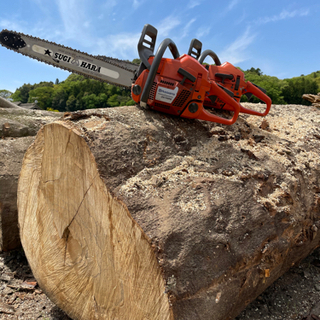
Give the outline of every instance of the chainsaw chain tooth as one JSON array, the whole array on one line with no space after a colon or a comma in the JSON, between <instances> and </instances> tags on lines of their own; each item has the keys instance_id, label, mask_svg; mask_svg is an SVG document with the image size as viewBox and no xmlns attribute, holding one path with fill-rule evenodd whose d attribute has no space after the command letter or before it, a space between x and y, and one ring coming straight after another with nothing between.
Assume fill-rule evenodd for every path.
<instances>
[{"instance_id":1,"label":"chainsaw chain tooth","mask_svg":"<svg viewBox=\"0 0 320 320\"><path fill-rule=\"evenodd\" d=\"M110 64L123 69L127 71L133 72L133 71L137 70L138 65L133 63L115 58L100 55L94 56L82 51L50 41L29 35L14 31L6 30L8 29L3 29L1 33L6 33L6 32L17 35L21 37L27 37L32 39L39 40L46 43L54 45L58 47L68 49L89 57L93 57L104 62L108 62ZM31 58L41 62L59 69L62 69L69 72L79 74L84 76L88 78L96 80L123 88L130 88L132 87L117 84L110 81L106 81L98 77L92 76L80 71L75 72L75 71L63 66L57 66L37 57L33 57ZM16 52L30 58L30 56L16 49L5 44L5 43L1 42L1 44L8 49Z\"/></svg>"}]
</instances>

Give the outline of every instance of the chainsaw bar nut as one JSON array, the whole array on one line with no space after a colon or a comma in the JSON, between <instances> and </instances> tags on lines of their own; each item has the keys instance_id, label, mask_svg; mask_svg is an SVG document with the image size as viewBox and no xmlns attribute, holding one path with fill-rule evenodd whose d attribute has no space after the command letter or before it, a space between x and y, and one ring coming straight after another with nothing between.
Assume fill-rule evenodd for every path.
<instances>
[{"instance_id":1,"label":"chainsaw bar nut","mask_svg":"<svg viewBox=\"0 0 320 320\"><path fill-rule=\"evenodd\" d=\"M134 85L132 89L133 94L136 95L140 95L141 91L141 86L139 85Z\"/></svg>"}]
</instances>

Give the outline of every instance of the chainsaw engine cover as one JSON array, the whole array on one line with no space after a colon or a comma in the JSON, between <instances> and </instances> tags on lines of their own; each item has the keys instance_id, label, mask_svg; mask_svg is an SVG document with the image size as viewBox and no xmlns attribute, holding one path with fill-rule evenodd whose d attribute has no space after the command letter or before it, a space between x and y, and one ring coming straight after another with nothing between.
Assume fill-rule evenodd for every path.
<instances>
[{"instance_id":1,"label":"chainsaw engine cover","mask_svg":"<svg viewBox=\"0 0 320 320\"><path fill-rule=\"evenodd\" d=\"M194 58L188 55L183 55L177 59L162 58L151 88L148 97L147 105L152 109L171 114L188 118L196 118L204 101L206 93L210 88L210 84L208 78L208 71ZM140 102L141 93L144 87L150 71L146 69L141 74L132 86L132 97L136 103ZM153 57L149 57L149 62L152 64Z\"/></svg>"}]
</instances>

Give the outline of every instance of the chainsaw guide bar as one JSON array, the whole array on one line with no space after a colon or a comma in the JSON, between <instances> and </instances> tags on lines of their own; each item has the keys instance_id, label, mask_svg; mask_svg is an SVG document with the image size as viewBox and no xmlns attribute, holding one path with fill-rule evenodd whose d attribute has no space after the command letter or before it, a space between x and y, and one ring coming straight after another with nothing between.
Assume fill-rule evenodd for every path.
<instances>
[{"instance_id":1,"label":"chainsaw guide bar","mask_svg":"<svg viewBox=\"0 0 320 320\"><path fill-rule=\"evenodd\" d=\"M24 55L53 66L70 72L74 72L96 80L104 81L122 87L131 88L131 83L138 65L128 62L108 57L94 56L88 54L74 49L45 40L13 31L3 30L0 34L0 41L2 45L11 50L15 51Z\"/></svg>"}]
</instances>

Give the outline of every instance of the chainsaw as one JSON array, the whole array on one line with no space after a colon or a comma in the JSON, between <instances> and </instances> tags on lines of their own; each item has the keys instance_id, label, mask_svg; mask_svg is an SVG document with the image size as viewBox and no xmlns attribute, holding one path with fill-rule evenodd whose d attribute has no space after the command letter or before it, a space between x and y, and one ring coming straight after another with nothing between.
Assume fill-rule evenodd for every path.
<instances>
[{"instance_id":1,"label":"chainsaw","mask_svg":"<svg viewBox=\"0 0 320 320\"><path fill-rule=\"evenodd\" d=\"M134 101L142 106L158 111L185 118L209 121L230 125L236 121L240 112L244 112L264 117L269 112L271 105L271 100L262 89L245 80L242 72L229 63L221 64L219 59L213 51L207 50L201 53L202 43L196 39L192 40L187 54L180 55L175 43L169 38L163 40L154 55L157 32L156 28L148 24L143 29L138 44L138 53L141 61L140 65L112 58L101 56L94 56L51 42L13 31L3 30L0 34L0 43L7 48L27 56L59 68L95 79L126 88L131 88L131 94ZM261 113L247 109L240 105L241 94L253 94L266 103L267 107L265 112ZM215 115L210 111L215 108L233 111L232 119L228 119ZM215 65L209 66L203 65L203 60L209 55L215 60ZM163 58L164 53L169 48L173 58Z\"/></svg>"},{"instance_id":2,"label":"chainsaw","mask_svg":"<svg viewBox=\"0 0 320 320\"><path fill-rule=\"evenodd\" d=\"M198 61L202 64L205 58L209 56L214 60L215 64L206 66L209 73L209 78L214 81L232 97L239 103L242 95L246 95L249 101L254 95L266 104L266 108L264 112L260 112L240 106L240 112L260 116L266 116L270 110L272 101L266 94L266 90L251 82L245 80L244 73L240 70L228 62L221 64L220 60L216 54L211 50L206 50L199 56ZM233 107L227 104L223 101L213 92L209 92L205 99L204 104L205 107L210 107L232 111Z\"/></svg>"}]
</instances>

